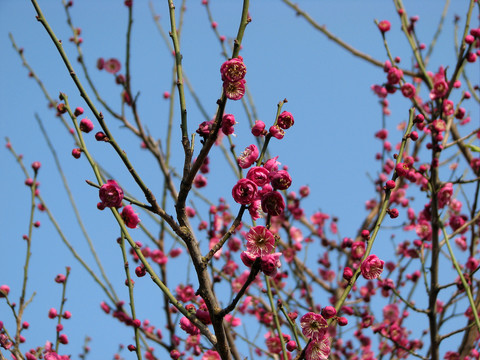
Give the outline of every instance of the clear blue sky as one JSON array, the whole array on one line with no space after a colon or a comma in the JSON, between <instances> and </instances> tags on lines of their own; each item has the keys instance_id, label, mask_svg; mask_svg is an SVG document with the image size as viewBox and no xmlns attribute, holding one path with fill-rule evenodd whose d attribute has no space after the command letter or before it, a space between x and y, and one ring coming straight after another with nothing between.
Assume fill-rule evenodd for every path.
<instances>
[{"instance_id":1,"label":"clear blue sky","mask_svg":"<svg viewBox=\"0 0 480 360\"><path fill-rule=\"evenodd\" d=\"M253 95L259 118L270 124L274 119L277 103L284 98L289 99L284 108L295 115L295 124L282 141L273 141L270 150L292 173L294 191L302 185L311 186L311 196L305 204L307 215L318 209L338 217L341 236L354 236L365 214L364 203L375 194L367 172L374 177L379 169L374 157L381 144L372 134L382 127L380 107L369 86L384 81L385 76L382 70L353 56L329 41L279 0L252 1L250 13L252 20L245 33L242 53L248 70L246 80ZM88 108L80 97L45 30L35 19L35 12L29 1L0 0L0 79L0 134L2 138L0 149L0 195L4 202L0 210L0 284L9 284L14 300L20 294L25 244L21 238L28 226L29 191L23 184L23 174L4 146L3 137L8 136L17 152L24 154L26 166L37 160L43 163L39 177L41 192L70 240L89 261L93 263L72 212L50 153L34 117L37 112L53 140L72 189L78 195L78 205L99 253L122 298L127 299L120 251L115 242L118 232L109 213L96 211L97 191L85 184L85 179L95 180L85 159L75 160L70 155L73 142L52 112L37 84L29 78L10 42L7 33L12 33L17 43L51 95L58 99L59 92L66 92L72 105ZM48 309L59 306L61 287L52 280L68 266L72 267L66 307L74 316L63 324L72 344L63 350L77 358L85 335L91 336L92 358L111 358L119 343L130 344L132 331L120 325L111 330L118 322L100 312L99 303L106 298L76 261L67 252L45 215L36 213L43 226L34 231L30 275L27 293L38 292L25 314L25 319L31 323L24 351L55 338L55 323L47 318ZM169 103L162 98L163 92L170 89L172 58L153 21L147 1L136 0L134 7L132 62L132 87L140 93L138 102L141 116L148 130L156 137L163 139ZM393 23L388 38L393 55L402 57L402 66L410 68L411 60L406 41L401 32L398 18L391 1L299 1L299 5L333 33L360 50L381 61L386 60L386 53L374 19L388 19ZM82 28L83 49L86 62L106 100L119 109L119 87L114 85L110 75L94 69L97 57L124 59L127 12L121 1L77 0L72 10L74 25ZM181 42L185 71L208 112L213 116L220 90L219 68L223 60L201 0L189 0ZM160 174L152 157L139 150L139 143L113 119L107 118L107 122L149 186L158 193L162 187ZM439 65L453 66L453 14L465 14L467 2L453 1L428 70L436 71ZM427 44L431 41L444 5L439 1L405 1L409 15L420 15L418 36ZM204 193L213 200L223 196L235 208L230 196L235 177L224 173L225 162L217 149L212 156L209 184ZM146 278L137 281L136 290L140 319L148 318L163 329L158 290ZM78 73L82 72L75 60L75 49L68 41L70 34L60 0L39 1L49 23L63 43ZM211 1L211 8L220 32L230 39L236 35L241 6L241 1ZM94 154L136 197L141 195L108 146L97 143L90 136L88 145ZM400 138L395 124L407 119L408 101L396 95L391 101L392 115L386 119L391 141L395 145ZM238 152L254 141L249 132L245 114L238 103L229 102L226 112L235 114L238 122L235 140ZM189 131L193 133L203 118L188 95ZM178 126L175 126L173 145L175 168L179 172L182 165ZM164 30L169 27L166 1L154 1ZM0 300L0 320L11 326L13 316ZM473 79L479 79L478 62L466 69ZM478 126L478 108L472 107L472 126ZM390 250L389 245L380 244L377 252ZM134 359L134 353L124 353L125 359ZM182 261L170 260L179 268L183 267ZM85 115L93 120L93 115L87 110ZM144 214L141 220L149 224Z\"/></svg>"}]
</instances>

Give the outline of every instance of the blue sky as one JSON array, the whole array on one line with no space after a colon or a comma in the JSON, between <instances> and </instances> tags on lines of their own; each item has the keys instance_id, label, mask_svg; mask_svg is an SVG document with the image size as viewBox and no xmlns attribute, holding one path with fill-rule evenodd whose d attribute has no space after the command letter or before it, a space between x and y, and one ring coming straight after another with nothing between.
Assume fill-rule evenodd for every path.
<instances>
[{"instance_id":1,"label":"blue sky","mask_svg":"<svg viewBox=\"0 0 480 360\"><path fill-rule=\"evenodd\" d=\"M310 185L311 195L305 203L307 214L319 210L338 217L341 236L354 236L365 214L364 203L375 194L368 172L373 178L380 168L374 157L381 144L372 134L382 127L381 109L369 86L385 81L385 76L382 70L353 56L329 41L280 1L252 1L250 13L253 20L246 30L242 52L247 68L247 83L253 95L259 118L269 124L275 116L277 103L287 97L288 101L284 108L294 114L295 124L281 141L272 141L269 149L292 173L294 191L302 185ZM73 142L52 112L38 86L27 74L11 45L7 33L12 33L19 47L23 47L25 56L52 96L58 98L59 91L68 94L71 105L86 107L42 26L36 21L33 6L27 1L1 0L0 5L0 47L2 51L0 71L0 135L9 137L16 151L23 154L27 166L37 160L43 163L39 176L41 192L69 238L90 261L85 243L76 224L51 155L34 117L35 112L42 119L56 148L72 189L77 194L79 208L107 269L126 300L127 294L121 283L124 277L120 251L114 240L119 234L109 213L96 210L97 192L84 183L86 179L95 180L85 159L75 160L70 155ZM36 213L43 226L34 231L30 278L27 293L38 292L24 318L32 324L26 333L28 347L42 345L55 334L53 321L47 318L48 309L59 305L61 289L52 279L67 266L72 267L67 306L74 316L63 324L72 343L64 351L78 355L85 335L91 335L93 358L110 358L120 342L129 343L132 330L117 326L118 334L107 333L117 322L102 314L98 305L105 297L75 260L66 251L45 215ZM135 1L132 58L132 87L139 92L140 115L151 133L161 139L165 131L169 104L161 95L171 87L172 57L156 28L146 1ZM299 5L321 24L351 45L381 61L386 60L386 51L373 19L392 21L392 29L387 36L393 55L402 57L402 66L410 68L410 54L392 3L385 1L299 1ZM116 108L120 106L119 87L114 84L111 75L95 70L97 57L124 59L127 12L121 2L84 0L75 2L72 13L75 26L82 28L83 50L87 64L106 100ZM15 285L21 282L25 244L21 239L28 226L29 191L23 184L23 174L3 144L0 148L0 193L5 202L0 211L2 230L0 237L0 284L9 284L14 298L21 292ZM187 75L208 112L213 116L220 91L219 67L223 61L220 48L211 29L206 12L199 0L190 0L187 4L182 40L183 65ZM162 185L154 159L140 150L138 140L134 138L112 118L106 121L153 191L159 193ZM466 2L453 1L428 69L435 72L440 65L453 67L453 14L465 14ZM427 44L431 41L443 7L439 1L403 1L410 15L420 15L418 38ZM222 196L233 206L230 195L236 177L225 172L226 163L218 150L211 158L209 184L203 193L214 200ZM49 23L60 38L77 71L82 72L75 60L75 49L68 41L70 34L60 1L44 0L40 4ZM241 6L239 1L212 1L211 8L220 33L231 39L236 33ZM109 147L95 142L92 136L88 139L91 151L136 197L140 193ZM253 142L244 113L239 103L228 102L226 112L235 114L237 120L235 144L238 152ZM408 101L398 96L391 98L392 115L385 122L394 145L401 137L395 125L408 117ZM159 306L159 291L146 281L137 281L138 303L150 311ZM191 96L187 96L189 131L193 132L203 119ZM178 126L174 126L173 154L174 168L179 172L182 165ZM154 3L164 29L169 27L166 0ZM11 315L0 301L0 320L11 325ZM479 79L478 62L466 69L472 79ZM473 126L478 126L478 106L470 108ZM151 322L162 324L159 312L152 311ZM182 268L181 260L175 259L171 262ZM128 359L134 359L134 354L123 354ZM87 110L85 115L93 119L93 115ZM167 211L174 212L170 203Z\"/></svg>"}]
</instances>

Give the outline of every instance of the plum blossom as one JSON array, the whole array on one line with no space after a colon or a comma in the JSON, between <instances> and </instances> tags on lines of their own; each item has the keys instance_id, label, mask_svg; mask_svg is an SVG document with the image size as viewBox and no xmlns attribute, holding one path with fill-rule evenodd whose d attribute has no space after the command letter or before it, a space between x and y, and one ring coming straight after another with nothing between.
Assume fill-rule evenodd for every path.
<instances>
[{"instance_id":1,"label":"plum blossom","mask_svg":"<svg viewBox=\"0 0 480 360\"><path fill-rule=\"evenodd\" d=\"M387 20L383 20L379 22L378 25L379 30L383 33L388 32L390 30L391 26L390 22Z\"/></svg>"},{"instance_id":2,"label":"plum blossom","mask_svg":"<svg viewBox=\"0 0 480 360\"><path fill-rule=\"evenodd\" d=\"M293 116L290 112L284 111L278 116L277 120L277 124L280 128L285 130L289 128L294 125L294 120Z\"/></svg>"},{"instance_id":3,"label":"plum blossom","mask_svg":"<svg viewBox=\"0 0 480 360\"><path fill-rule=\"evenodd\" d=\"M186 332L191 335L196 335L200 334L200 330L187 318L186 317L182 317L180 321L180 327Z\"/></svg>"},{"instance_id":4,"label":"plum blossom","mask_svg":"<svg viewBox=\"0 0 480 360\"><path fill-rule=\"evenodd\" d=\"M262 226L255 226L250 229L246 236L247 243L246 246L249 253L256 257L258 256L262 257L262 256L270 254L274 250L275 246L275 237L266 227Z\"/></svg>"},{"instance_id":5,"label":"plum blossom","mask_svg":"<svg viewBox=\"0 0 480 360\"><path fill-rule=\"evenodd\" d=\"M305 352L305 360L327 360L330 353L330 342L328 337L324 336L321 340L317 341L311 341L308 345Z\"/></svg>"},{"instance_id":6,"label":"plum blossom","mask_svg":"<svg viewBox=\"0 0 480 360\"><path fill-rule=\"evenodd\" d=\"M121 65L120 61L114 58L112 58L108 60L103 64L103 68L108 72L114 74L121 70Z\"/></svg>"},{"instance_id":7,"label":"plum blossom","mask_svg":"<svg viewBox=\"0 0 480 360\"><path fill-rule=\"evenodd\" d=\"M265 128L266 126L264 122L260 120L256 120L254 125L251 130L252 134L257 137L266 135L266 131Z\"/></svg>"},{"instance_id":8,"label":"plum blossom","mask_svg":"<svg viewBox=\"0 0 480 360\"><path fill-rule=\"evenodd\" d=\"M235 100L239 100L244 96L245 92L245 80L241 80L236 82L229 82L225 81L223 84L223 88L226 96L228 99Z\"/></svg>"},{"instance_id":9,"label":"plum blossom","mask_svg":"<svg viewBox=\"0 0 480 360\"><path fill-rule=\"evenodd\" d=\"M291 176L289 174L286 170L280 170L278 171L270 174L270 179L272 187L276 190L285 190L289 188L292 182Z\"/></svg>"},{"instance_id":10,"label":"plum blossom","mask_svg":"<svg viewBox=\"0 0 480 360\"><path fill-rule=\"evenodd\" d=\"M106 184L102 185L99 191L99 197L104 208L105 207L114 207L118 208L122 206L121 205L124 195L123 191L120 187L115 180L108 180Z\"/></svg>"},{"instance_id":11,"label":"plum blossom","mask_svg":"<svg viewBox=\"0 0 480 360\"><path fill-rule=\"evenodd\" d=\"M328 326L327 320L321 315L313 312L309 312L302 316L300 320L300 324L302 329L302 333L308 338L317 341L322 340L322 339L326 333Z\"/></svg>"},{"instance_id":12,"label":"plum blossom","mask_svg":"<svg viewBox=\"0 0 480 360\"><path fill-rule=\"evenodd\" d=\"M220 70L223 82L227 81L231 83L233 82L237 82L245 78L246 72L246 66L244 65L243 58L240 56L227 61L222 64Z\"/></svg>"},{"instance_id":13,"label":"plum blossom","mask_svg":"<svg viewBox=\"0 0 480 360\"><path fill-rule=\"evenodd\" d=\"M81 120L79 126L80 130L86 133L88 133L93 130L94 126L91 120L87 118L85 118Z\"/></svg>"},{"instance_id":14,"label":"plum blossom","mask_svg":"<svg viewBox=\"0 0 480 360\"><path fill-rule=\"evenodd\" d=\"M232 195L235 201L240 204L245 205L251 204L254 201L257 194L257 185L252 181L248 179L244 178L239 180L232 190Z\"/></svg>"},{"instance_id":15,"label":"plum blossom","mask_svg":"<svg viewBox=\"0 0 480 360\"><path fill-rule=\"evenodd\" d=\"M275 216L281 215L284 211L285 207L285 203L281 194L277 191L270 191L262 196L261 202L262 210L266 213L270 215Z\"/></svg>"},{"instance_id":16,"label":"plum blossom","mask_svg":"<svg viewBox=\"0 0 480 360\"><path fill-rule=\"evenodd\" d=\"M125 225L130 228L135 229L140 221L137 213L135 213L132 206L130 205L126 205L128 206L125 206L121 213L121 216L124 221Z\"/></svg>"},{"instance_id":17,"label":"plum blossom","mask_svg":"<svg viewBox=\"0 0 480 360\"><path fill-rule=\"evenodd\" d=\"M268 183L269 181L269 171L263 167L257 166L250 168L246 176L246 178L254 182L257 186L262 187Z\"/></svg>"},{"instance_id":18,"label":"plum blossom","mask_svg":"<svg viewBox=\"0 0 480 360\"><path fill-rule=\"evenodd\" d=\"M237 159L237 164L243 169L249 168L257 159L259 155L259 152L257 146L253 144L252 144L245 148L245 149L239 156Z\"/></svg>"},{"instance_id":19,"label":"plum blossom","mask_svg":"<svg viewBox=\"0 0 480 360\"><path fill-rule=\"evenodd\" d=\"M277 253L269 254L261 258L261 269L264 274L268 276L275 276L277 273L277 268L280 268L281 264L280 260L279 259L282 254L283 253L278 252Z\"/></svg>"},{"instance_id":20,"label":"plum blossom","mask_svg":"<svg viewBox=\"0 0 480 360\"><path fill-rule=\"evenodd\" d=\"M364 278L369 280L378 278L382 272L383 271L384 261L379 259L377 256L372 254L373 255L370 255L362 262L361 267L361 272Z\"/></svg>"}]
</instances>

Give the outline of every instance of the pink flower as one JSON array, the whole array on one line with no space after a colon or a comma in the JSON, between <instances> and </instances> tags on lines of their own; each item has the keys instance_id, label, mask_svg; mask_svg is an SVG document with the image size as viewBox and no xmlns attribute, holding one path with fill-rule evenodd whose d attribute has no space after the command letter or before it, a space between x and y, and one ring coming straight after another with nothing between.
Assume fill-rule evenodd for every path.
<instances>
[{"instance_id":1,"label":"pink flower","mask_svg":"<svg viewBox=\"0 0 480 360\"><path fill-rule=\"evenodd\" d=\"M312 312L308 312L308 313L302 316L300 320L300 324L302 329L302 333L308 338L314 341L318 341L322 339L326 333L328 326L327 320L321 315Z\"/></svg>"},{"instance_id":2,"label":"pink flower","mask_svg":"<svg viewBox=\"0 0 480 360\"><path fill-rule=\"evenodd\" d=\"M278 171L278 168L281 163L277 161L278 157L277 155L275 158L270 159L265 162L264 167L265 168L270 172L274 172Z\"/></svg>"},{"instance_id":3,"label":"pink flower","mask_svg":"<svg viewBox=\"0 0 480 360\"><path fill-rule=\"evenodd\" d=\"M281 194L277 191L270 191L262 196L261 202L262 210L266 213L272 216L276 216L281 215L284 211L285 207L285 203Z\"/></svg>"},{"instance_id":4,"label":"pink flower","mask_svg":"<svg viewBox=\"0 0 480 360\"><path fill-rule=\"evenodd\" d=\"M10 287L7 285L4 285L0 286L0 298L4 298L4 297L8 296L8 295L10 291Z\"/></svg>"},{"instance_id":5,"label":"pink flower","mask_svg":"<svg viewBox=\"0 0 480 360\"><path fill-rule=\"evenodd\" d=\"M97 69L101 70L104 69L105 64L105 60L103 58L99 58L98 60L97 58L97 61L96 65Z\"/></svg>"},{"instance_id":6,"label":"pink flower","mask_svg":"<svg viewBox=\"0 0 480 360\"><path fill-rule=\"evenodd\" d=\"M352 250L351 251L351 255L353 259L361 259L363 256L365 252L365 245L363 241L355 241L351 246Z\"/></svg>"},{"instance_id":7,"label":"pink flower","mask_svg":"<svg viewBox=\"0 0 480 360\"><path fill-rule=\"evenodd\" d=\"M443 111L445 115L449 116L453 114L455 110L454 103L450 100L444 100L442 105Z\"/></svg>"},{"instance_id":8,"label":"pink flower","mask_svg":"<svg viewBox=\"0 0 480 360\"><path fill-rule=\"evenodd\" d=\"M245 266L250 267L253 265L256 259L256 256L253 255L246 251L243 251L240 255L241 260Z\"/></svg>"},{"instance_id":9,"label":"pink flower","mask_svg":"<svg viewBox=\"0 0 480 360\"><path fill-rule=\"evenodd\" d=\"M408 83L404 83L406 84L402 85L401 90L402 94L407 98L411 98L415 96L416 91L415 87L412 84Z\"/></svg>"},{"instance_id":10,"label":"pink flower","mask_svg":"<svg viewBox=\"0 0 480 360\"><path fill-rule=\"evenodd\" d=\"M51 319L55 319L53 318L57 317L58 314L56 309L55 308L51 308L48 313L48 317Z\"/></svg>"},{"instance_id":11,"label":"pink flower","mask_svg":"<svg viewBox=\"0 0 480 360\"><path fill-rule=\"evenodd\" d=\"M75 159L79 159L81 155L81 149L79 148L74 148L72 151L72 155Z\"/></svg>"},{"instance_id":12,"label":"pink flower","mask_svg":"<svg viewBox=\"0 0 480 360\"><path fill-rule=\"evenodd\" d=\"M430 98L431 100L435 100L444 96L445 96L449 89L448 84L445 80L445 72L443 67L440 67L437 73L437 74L434 75L433 80L433 87L430 93Z\"/></svg>"},{"instance_id":13,"label":"pink flower","mask_svg":"<svg viewBox=\"0 0 480 360\"><path fill-rule=\"evenodd\" d=\"M91 120L87 118L83 118L85 119L82 119L79 126L81 131L88 133L93 130L94 126Z\"/></svg>"},{"instance_id":14,"label":"pink flower","mask_svg":"<svg viewBox=\"0 0 480 360\"><path fill-rule=\"evenodd\" d=\"M287 171L284 170L280 170L270 175L270 179L272 187L276 190L285 190L289 188L292 182L292 181L291 177Z\"/></svg>"},{"instance_id":15,"label":"pink flower","mask_svg":"<svg viewBox=\"0 0 480 360\"><path fill-rule=\"evenodd\" d=\"M205 121L200 124L198 129L195 131L203 138L207 138L209 135L213 125L214 121L210 120L212 121Z\"/></svg>"},{"instance_id":16,"label":"pink flower","mask_svg":"<svg viewBox=\"0 0 480 360\"><path fill-rule=\"evenodd\" d=\"M114 207L118 208L121 207L122 202L124 195L123 190L118 185L115 180L108 180L106 184L102 185L99 191L99 197L104 208L105 207Z\"/></svg>"},{"instance_id":17,"label":"pink flower","mask_svg":"<svg viewBox=\"0 0 480 360\"><path fill-rule=\"evenodd\" d=\"M62 344L68 344L69 340L68 342L68 338L66 334L61 334L59 337L59 342Z\"/></svg>"},{"instance_id":18,"label":"pink flower","mask_svg":"<svg viewBox=\"0 0 480 360\"><path fill-rule=\"evenodd\" d=\"M246 178L253 181L257 186L262 187L268 183L269 183L269 171L263 167L257 166L250 168L246 176Z\"/></svg>"},{"instance_id":19,"label":"pink flower","mask_svg":"<svg viewBox=\"0 0 480 360\"><path fill-rule=\"evenodd\" d=\"M372 254L373 255L370 255L362 262L361 267L361 272L364 278L369 280L378 278L382 272L383 271L384 261L379 259L377 256Z\"/></svg>"},{"instance_id":20,"label":"pink flower","mask_svg":"<svg viewBox=\"0 0 480 360\"><path fill-rule=\"evenodd\" d=\"M126 226L133 229L137 227L137 226L140 221L138 216L139 215L134 212L132 205L128 205L123 208L123 209L121 213L121 216Z\"/></svg>"},{"instance_id":21,"label":"pink flower","mask_svg":"<svg viewBox=\"0 0 480 360\"><path fill-rule=\"evenodd\" d=\"M121 66L120 61L114 58L112 58L108 60L103 64L103 68L108 72L114 74L121 70Z\"/></svg>"},{"instance_id":22,"label":"pink flower","mask_svg":"<svg viewBox=\"0 0 480 360\"><path fill-rule=\"evenodd\" d=\"M248 208L249 213L253 220L256 220L262 217L261 212L260 214L261 206L261 201L257 199L252 202Z\"/></svg>"},{"instance_id":23,"label":"pink flower","mask_svg":"<svg viewBox=\"0 0 480 360\"><path fill-rule=\"evenodd\" d=\"M235 83L245 78L246 72L246 67L243 62L243 57L237 57L239 58L234 58L223 63L220 69L221 74L223 82Z\"/></svg>"},{"instance_id":24,"label":"pink flower","mask_svg":"<svg viewBox=\"0 0 480 360\"><path fill-rule=\"evenodd\" d=\"M204 176L200 174L199 174L194 177L193 185L197 188L202 188L206 186L207 184L207 178Z\"/></svg>"},{"instance_id":25,"label":"pink flower","mask_svg":"<svg viewBox=\"0 0 480 360\"><path fill-rule=\"evenodd\" d=\"M242 323L240 318L235 317L230 314L226 314L228 315L225 315L225 321L231 325L231 326L236 327L241 325Z\"/></svg>"},{"instance_id":26,"label":"pink flower","mask_svg":"<svg viewBox=\"0 0 480 360\"><path fill-rule=\"evenodd\" d=\"M393 67L389 69L387 76L388 84L393 85L394 85L398 84L403 76L403 71L397 68Z\"/></svg>"},{"instance_id":27,"label":"pink flower","mask_svg":"<svg viewBox=\"0 0 480 360\"><path fill-rule=\"evenodd\" d=\"M247 243L246 246L249 253L256 257L258 256L262 257L262 256L270 254L274 250L275 246L275 237L266 227L262 226L255 226L250 229L246 236Z\"/></svg>"},{"instance_id":28,"label":"pink flower","mask_svg":"<svg viewBox=\"0 0 480 360\"><path fill-rule=\"evenodd\" d=\"M255 123L255 125L253 126L251 131L253 135L257 137L266 135L265 124L264 122L260 120L256 120Z\"/></svg>"},{"instance_id":29,"label":"pink flower","mask_svg":"<svg viewBox=\"0 0 480 360\"><path fill-rule=\"evenodd\" d=\"M232 195L235 201L240 204L245 205L251 204L255 199L257 192L257 185L252 181L248 179L244 178L239 180L232 190Z\"/></svg>"},{"instance_id":30,"label":"pink flower","mask_svg":"<svg viewBox=\"0 0 480 360\"><path fill-rule=\"evenodd\" d=\"M343 278L348 281L350 281L353 276L353 270L349 267L345 267L344 271L343 272Z\"/></svg>"},{"instance_id":31,"label":"pink flower","mask_svg":"<svg viewBox=\"0 0 480 360\"><path fill-rule=\"evenodd\" d=\"M449 222L450 227L455 231L464 225L468 218L466 215L454 215L450 217ZM461 233L463 234L464 233L468 230L467 229L466 227Z\"/></svg>"},{"instance_id":32,"label":"pink flower","mask_svg":"<svg viewBox=\"0 0 480 360\"><path fill-rule=\"evenodd\" d=\"M387 20L383 20L379 22L378 25L379 30L383 33L388 32L390 30L391 26L390 22Z\"/></svg>"},{"instance_id":33,"label":"pink flower","mask_svg":"<svg viewBox=\"0 0 480 360\"><path fill-rule=\"evenodd\" d=\"M238 156L237 161L238 165L243 169L249 168L257 159L259 155L259 152L257 147L253 144L252 144L245 148L245 150Z\"/></svg>"},{"instance_id":34,"label":"pink flower","mask_svg":"<svg viewBox=\"0 0 480 360\"><path fill-rule=\"evenodd\" d=\"M220 356L216 351L212 350L207 350L202 357L201 360L221 360Z\"/></svg>"},{"instance_id":35,"label":"pink flower","mask_svg":"<svg viewBox=\"0 0 480 360\"><path fill-rule=\"evenodd\" d=\"M388 94L386 88L379 85L372 85L371 88L379 98L386 98Z\"/></svg>"},{"instance_id":36,"label":"pink flower","mask_svg":"<svg viewBox=\"0 0 480 360\"><path fill-rule=\"evenodd\" d=\"M305 360L327 360L330 353L330 342L328 337L324 336L321 340L315 341L311 341L308 345L305 352Z\"/></svg>"},{"instance_id":37,"label":"pink flower","mask_svg":"<svg viewBox=\"0 0 480 360\"><path fill-rule=\"evenodd\" d=\"M100 305L103 311L107 314L109 314L111 309L109 305L102 301Z\"/></svg>"},{"instance_id":38,"label":"pink flower","mask_svg":"<svg viewBox=\"0 0 480 360\"><path fill-rule=\"evenodd\" d=\"M427 240L427 241L431 239L432 231L431 226L429 221L422 219L423 220L419 220L415 228L416 232L417 235L423 240Z\"/></svg>"},{"instance_id":39,"label":"pink flower","mask_svg":"<svg viewBox=\"0 0 480 360\"><path fill-rule=\"evenodd\" d=\"M66 279L66 276L62 274L58 274L55 278L54 281L58 283L64 283Z\"/></svg>"},{"instance_id":40,"label":"pink flower","mask_svg":"<svg viewBox=\"0 0 480 360\"><path fill-rule=\"evenodd\" d=\"M34 161L31 166L34 171L37 172L38 172L39 168L41 167L41 163L38 161Z\"/></svg>"},{"instance_id":41,"label":"pink flower","mask_svg":"<svg viewBox=\"0 0 480 360\"><path fill-rule=\"evenodd\" d=\"M277 253L269 254L265 256L262 256L261 261L261 269L264 274L268 276L275 276L277 272L277 267L278 269L281 265L281 261L280 263L279 259L282 254L283 253Z\"/></svg>"},{"instance_id":42,"label":"pink flower","mask_svg":"<svg viewBox=\"0 0 480 360\"><path fill-rule=\"evenodd\" d=\"M234 133L234 126L236 123L235 119L233 114L224 114L222 120L221 127L222 125L222 132L226 135L230 135Z\"/></svg>"},{"instance_id":43,"label":"pink flower","mask_svg":"<svg viewBox=\"0 0 480 360\"><path fill-rule=\"evenodd\" d=\"M453 194L453 187L452 183L447 183L442 187L438 193L438 204L439 208L443 208L446 205L450 204L450 201Z\"/></svg>"},{"instance_id":44,"label":"pink flower","mask_svg":"<svg viewBox=\"0 0 480 360\"><path fill-rule=\"evenodd\" d=\"M277 123L277 125L281 128L285 130L289 128L294 125L294 120L293 116L290 112L284 111L278 116Z\"/></svg>"},{"instance_id":45,"label":"pink flower","mask_svg":"<svg viewBox=\"0 0 480 360\"><path fill-rule=\"evenodd\" d=\"M200 334L200 330L193 324L192 324L188 318L184 317L182 317L180 321L180 327L186 332L191 335L196 335Z\"/></svg>"},{"instance_id":46,"label":"pink flower","mask_svg":"<svg viewBox=\"0 0 480 360\"><path fill-rule=\"evenodd\" d=\"M321 313L324 317L325 319L329 319L335 316L336 316L337 312L335 308L332 306L327 306L323 308Z\"/></svg>"},{"instance_id":47,"label":"pink flower","mask_svg":"<svg viewBox=\"0 0 480 360\"><path fill-rule=\"evenodd\" d=\"M275 126L271 126L269 130L270 135L276 138L277 139L283 139L283 138L285 134L284 130L277 125L273 125Z\"/></svg>"},{"instance_id":48,"label":"pink flower","mask_svg":"<svg viewBox=\"0 0 480 360\"><path fill-rule=\"evenodd\" d=\"M235 100L239 100L244 96L245 92L245 80L241 80L236 82L230 82L226 81L223 83L223 87L225 94L228 99Z\"/></svg>"}]
</instances>

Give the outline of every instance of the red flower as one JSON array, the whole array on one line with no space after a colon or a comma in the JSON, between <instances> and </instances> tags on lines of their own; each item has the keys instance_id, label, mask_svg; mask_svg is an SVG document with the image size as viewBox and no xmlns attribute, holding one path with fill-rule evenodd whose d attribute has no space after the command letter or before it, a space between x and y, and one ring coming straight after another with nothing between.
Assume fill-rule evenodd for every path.
<instances>
[{"instance_id":1,"label":"red flower","mask_svg":"<svg viewBox=\"0 0 480 360\"><path fill-rule=\"evenodd\" d=\"M413 85L409 83L405 83L401 88L401 91L404 97L405 96L407 98L411 98L414 96L415 96L416 91L414 86Z\"/></svg>"},{"instance_id":2,"label":"red flower","mask_svg":"<svg viewBox=\"0 0 480 360\"><path fill-rule=\"evenodd\" d=\"M259 155L259 152L257 146L253 144L252 144L245 148L245 149L239 156L237 159L237 164L243 169L249 168L257 159Z\"/></svg>"},{"instance_id":3,"label":"red flower","mask_svg":"<svg viewBox=\"0 0 480 360\"><path fill-rule=\"evenodd\" d=\"M388 32L390 30L391 26L390 22L387 20L383 20L379 22L378 25L379 30L383 33Z\"/></svg>"},{"instance_id":4,"label":"red flower","mask_svg":"<svg viewBox=\"0 0 480 360\"><path fill-rule=\"evenodd\" d=\"M239 180L232 190L232 195L235 201L240 204L245 205L252 203L255 199L257 192L257 185L253 181L244 178Z\"/></svg>"},{"instance_id":5,"label":"red flower","mask_svg":"<svg viewBox=\"0 0 480 360\"><path fill-rule=\"evenodd\" d=\"M134 211L131 205L126 205L122 211L121 216L126 226L133 229L137 227L137 226L140 221L138 216Z\"/></svg>"},{"instance_id":6,"label":"red flower","mask_svg":"<svg viewBox=\"0 0 480 360\"><path fill-rule=\"evenodd\" d=\"M118 208L122 206L121 205L124 195L123 190L118 185L115 180L108 180L106 184L102 185L99 191L99 197L101 201L101 205L104 207L114 207Z\"/></svg>"},{"instance_id":7,"label":"red flower","mask_svg":"<svg viewBox=\"0 0 480 360\"><path fill-rule=\"evenodd\" d=\"M370 255L362 262L361 267L361 271L364 278L369 280L378 278L382 272L383 271L384 261L379 259L377 256L372 254L373 255Z\"/></svg>"},{"instance_id":8,"label":"red flower","mask_svg":"<svg viewBox=\"0 0 480 360\"><path fill-rule=\"evenodd\" d=\"M289 188L292 182L292 181L291 177L287 171L283 170L280 170L270 175L270 179L272 187L277 190L285 190Z\"/></svg>"},{"instance_id":9,"label":"red flower","mask_svg":"<svg viewBox=\"0 0 480 360\"><path fill-rule=\"evenodd\" d=\"M262 210L266 213L273 216L277 216L282 214L285 208L285 204L282 196L279 192L275 191L271 191L263 195L261 202Z\"/></svg>"},{"instance_id":10,"label":"red flower","mask_svg":"<svg viewBox=\"0 0 480 360\"><path fill-rule=\"evenodd\" d=\"M221 75L224 82L234 83L244 79L246 72L246 67L243 62L243 57L237 57L239 58L234 58L223 63L220 69Z\"/></svg>"},{"instance_id":11,"label":"red flower","mask_svg":"<svg viewBox=\"0 0 480 360\"><path fill-rule=\"evenodd\" d=\"M279 116L277 120L277 124L280 128L285 129L287 129L294 125L294 120L293 116L290 112L284 111Z\"/></svg>"}]
</instances>

